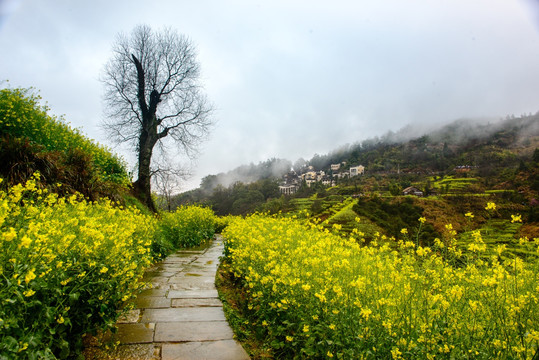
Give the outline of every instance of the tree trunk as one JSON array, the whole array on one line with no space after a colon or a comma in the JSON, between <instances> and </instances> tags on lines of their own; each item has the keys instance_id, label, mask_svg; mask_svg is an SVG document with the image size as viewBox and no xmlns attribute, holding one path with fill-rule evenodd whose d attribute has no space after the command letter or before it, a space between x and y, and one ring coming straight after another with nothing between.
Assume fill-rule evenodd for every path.
<instances>
[{"instance_id":1,"label":"tree trunk","mask_svg":"<svg viewBox=\"0 0 539 360\"><path fill-rule=\"evenodd\" d=\"M150 168L151 158L153 146L151 146L147 143L141 143L139 150L138 178L133 184L133 189L136 197L148 207L152 212L156 213L157 209L153 200L151 192L151 177Z\"/></svg>"},{"instance_id":2,"label":"tree trunk","mask_svg":"<svg viewBox=\"0 0 539 360\"><path fill-rule=\"evenodd\" d=\"M138 102L142 117L142 126L139 138L139 144L138 149L139 153L138 164L138 178L133 185L135 194L152 212L156 213L157 211L155 204L151 195L151 160L153 149L155 145L160 137L166 136L167 128L162 135L157 133L158 121L156 115L157 107L161 100L161 95L155 89L151 91L149 105L147 104L145 96L145 73L142 65L135 55L132 55L132 59L135 65L137 72L138 92L137 94Z\"/></svg>"}]
</instances>

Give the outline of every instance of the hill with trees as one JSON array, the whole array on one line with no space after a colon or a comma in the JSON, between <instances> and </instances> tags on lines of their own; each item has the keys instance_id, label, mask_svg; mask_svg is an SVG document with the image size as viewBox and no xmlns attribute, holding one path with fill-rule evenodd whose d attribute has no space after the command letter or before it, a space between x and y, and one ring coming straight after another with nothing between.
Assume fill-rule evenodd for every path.
<instances>
[{"instance_id":1,"label":"hill with trees","mask_svg":"<svg viewBox=\"0 0 539 360\"><path fill-rule=\"evenodd\" d=\"M481 212L487 201L498 201L505 215L512 211L522 213L528 223L520 233L531 238L537 235L539 184L539 114L512 117L497 121L477 120L458 120L425 133L407 127L396 133L388 133L380 138L369 139L350 145L343 146L325 155L315 155L308 161L299 160L294 163L281 159L273 159L254 165L243 166L224 174L210 175L203 179L200 188L174 196L171 201L172 208L182 204L199 203L211 206L218 215L243 215L257 211L293 213L304 210L324 221L331 217L332 207L349 198L355 198L354 215L369 221L365 225L371 234L381 231L395 237L403 227L411 226L410 222L422 216L430 216L429 222L423 227L424 238L430 241L443 232L445 224L451 223L461 231L467 223L464 213ZM323 172L331 177L335 175L331 168L331 164L339 164L341 173L353 166L360 165L366 167L363 175L335 177L329 186L319 182L308 183L300 176L308 171ZM281 194L279 186L285 183L291 168L299 180L296 192L290 195ZM412 186L422 192L424 197L404 196L403 190ZM477 216L473 222L475 227L481 226L485 219Z\"/></svg>"}]
</instances>

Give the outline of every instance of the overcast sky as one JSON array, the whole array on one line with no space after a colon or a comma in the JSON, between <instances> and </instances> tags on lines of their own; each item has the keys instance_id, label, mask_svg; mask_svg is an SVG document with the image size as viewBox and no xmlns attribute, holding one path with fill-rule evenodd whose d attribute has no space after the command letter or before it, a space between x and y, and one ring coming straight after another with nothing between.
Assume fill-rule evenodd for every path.
<instances>
[{"instance_id":1,"label":"overcast sky","mask_svg":"<svg viewBox=\"0 0 539 360\"><path fill-rule=\"evenodd\" d=\"M103 86L99 79L104 65L111 56L111 47L118 32L129 33L137 24L148 24L157 30L169 26L190 37L197 47L203 82L208 98L215 106L216 125L193 166L194 176L181 190L197 187L202 176L227 171L242 164L255 163L274 157L296 160L301 157L309 160L315 153L324 154L340 146L398 130L408 124L427 124L474 117L501 117L539 111L539 8L536 0L300 0L234 1L216 0L144 1L0 0L0 80L9 80L11 87L36 87L55 115L63 115L74 126L102 144L112 145L99 125L103 118ZM133 158L121 149L116 149L134 165Z\"/></svg>"}]
</instances>

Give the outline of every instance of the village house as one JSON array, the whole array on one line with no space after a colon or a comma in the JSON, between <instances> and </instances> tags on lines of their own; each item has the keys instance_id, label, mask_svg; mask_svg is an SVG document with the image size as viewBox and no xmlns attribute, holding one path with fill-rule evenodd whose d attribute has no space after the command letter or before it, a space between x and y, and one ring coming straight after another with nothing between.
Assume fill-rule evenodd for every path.
<instances>
[{"instance_id":1,"label":"village house","mask_svg":"<svg viewBox=\"0 0 539 360\"><path fill-rule=\"evenodd\" d=\"M286 195L291 195L296 193L299 187L299 186L294 184L290 184L288 185L283 185L279 186L279 190L281 194Z\"/></svg>"},{"instance_id":2,"label":"village house","mask_svg":"<svg viewBox=\"0 0 539 360\"><path fill-rule=\"evenodd\" d=\"M361 165L355 167L351 167L349 171L344 171L335 173L334 171L338 171L344 163L339 164L331 164L330 169L331 173L329 174L322 170L318 171L314 171L314 167L310 166L308 167L306 172L298 175L294 170L283 176L283 181L279 187L280 193L286 195L291 195L297 192L301 183L305 183L309 188L313 184L318 182L328 187L337 185L335 179L346 178L359 175L364 173L365 168Z\"/></svg>"},{"instance_id":3,"label":"village house","mask_svg":"<svg viewBox=\"0 0 539 360\"><path fill-rule=\"evenodd\" d=\"M468 165L459 165L461 166L456 166L453 170L457 173L464 173L469 172L476 167Z\"/></svg>"},{"instance_id":4,"label":"village house","mask_svg":"<svg viewBox=\"0 0 539 360\"><path fill-rule=\"evenodd\" d=\"M335 180L328 176L324 176L321 180L322 184L325 186L331 187L336 185Z\"/></svg>"},{"instance_id":5,"label":"village house","mask_svg":"<svg viewBox=\"0 0 539 360\"><path fill-rule=\"evenodd\" d=\"M347 172L338 172L333 174L333 178L341 179L342 178L349 177L349 173Z\"/></svg>"},{"instance_id":6,"label":"village house","mask_svg":"<svg viewBox=\"0 0 539 360\"><path fill-rule=\"evenodd\" d=\"M413 195L421 197L423 196L423 191L415 187L411 186L406 188L403 190L403 195Z\"/></svg>"},{"instance_id":7,"label":"village house","mask_svg":"<svg viewBox=\"0 0 539 360\"><path fill-rule=\"evenodd\" d=\"M360 165L355 167L350 167L350 177L357 176L363 174L364 174L364 170L365 170L364 166Z\"/></svg>"}]
</instances>

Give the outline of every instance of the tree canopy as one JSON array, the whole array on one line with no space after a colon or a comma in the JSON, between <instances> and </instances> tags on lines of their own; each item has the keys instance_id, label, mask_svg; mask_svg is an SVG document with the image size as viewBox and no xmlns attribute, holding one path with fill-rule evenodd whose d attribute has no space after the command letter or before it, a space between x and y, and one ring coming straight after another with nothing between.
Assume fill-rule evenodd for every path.
<instances>
[{"instance_id":1,"label":"tree canopy","mask_svg":"<svg viewBox=\"0 0 539 360\"><path fill-rule=\"evenodd\" d=\"M113 46L113 56L106 65L102 79L105 89L106 118L104 125L111 139L119 143L129 143L138 153L138 178L134 184L135 194L155 212L151 194L151 178L154 172L161 169L152 165L155 148L159 151L160 165L167 157L167 152L172 144L185 155L193 157L199 144L206 136L212 123L211 115L212 109L203 93L199 82L200 68L193 43L185 36L169 28L156 32L146 25L138 25L129 36L119 34Z\"/></svg>"}]
</instances>

